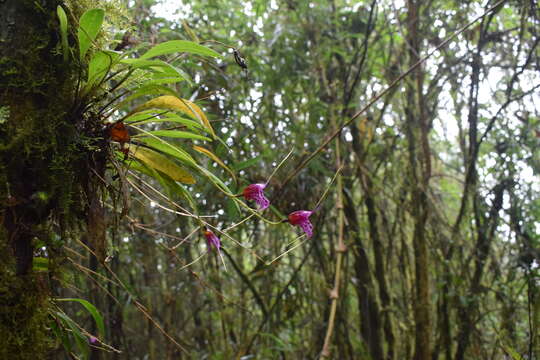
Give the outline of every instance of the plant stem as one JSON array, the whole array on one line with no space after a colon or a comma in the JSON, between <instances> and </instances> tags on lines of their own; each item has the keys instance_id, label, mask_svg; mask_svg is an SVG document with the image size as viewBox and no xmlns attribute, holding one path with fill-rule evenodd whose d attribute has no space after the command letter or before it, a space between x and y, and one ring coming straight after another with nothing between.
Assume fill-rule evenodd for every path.
<instances>
[{"instance_id":1,"label":"plant stem","mask_svg":"<svg viewBox=\"0 0 540 360\"><path fill-rule=\"evenodd\" d=\"M336 250L337 253L336 258L334 284L332 290L330 291L331 305L330 313L328 322L328 326L321 354L321 358L328 358L330 355L330 347L335 321L339 296L339 288L341 275L341 271L343 259L343 255L346 251L346 246L344 243L344 222L343 199L343 186L341 173L338 170L336 183L337 185L337 202L336 207L338 211L338 236ZM340 142L338 138L336 142L336 166L340 169L342 168L340 152Z\"/></svg>"}]
</instances>

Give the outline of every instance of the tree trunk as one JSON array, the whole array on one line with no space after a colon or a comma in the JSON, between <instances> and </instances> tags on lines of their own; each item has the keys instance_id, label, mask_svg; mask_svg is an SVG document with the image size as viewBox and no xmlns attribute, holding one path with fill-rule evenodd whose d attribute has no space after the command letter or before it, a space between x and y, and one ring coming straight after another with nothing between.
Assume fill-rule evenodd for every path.
<instances>
[{"instance_id":1,"label":"tree trunk","mask_svg":"<svg viewBox=\"0 0 540 360\"><path fill-rule=\"evenodd\" d=\"M429 207L428 200L429 182L431 175L430 153L428 136L429 130L429 124L426 113L426 106L423 94L424 77L422 68L418 67L412 74L413 78L407 85L407 103L405 111L406 117L406 132L408 144L410 173L409 177L411 196L411 213L414 224L413 240L415 267L415 284L416 292L415 296L414 313L416 326L414 360L430 360L431 334L430 305L429 294L429 261L428 256L426 227L428 223L428 215ZM409 0L407 24L408 28L407 40L410 45L409 52L409 66L415 64L420 58L420 46L421 42L418 21L419 7L417 1Z\"/></svg>"},{"instance_id":2,"label":"tree trunk","mask_svg":"<svg viewBox=\"0 0 540 360\"><path fill-rule=\"evenodd\" d=\"M46 248L50 270L54 265L53 255L59 246L60 237L50 218L66 220L70 204L73 199L71 191L77 177L71 166L77 159L72 145L76 132L74 124L66 114L72 104L74 83L70 66L62 63L62 58L55 49L58 43L56 13L60 0L9 0L0 2L0 120L0 250L2 255L0 262L0 359L11 359L17 353L17 359L45 359L53 344L47 326L50 317L48 313L49 286L47 272L33 272L32 264L36 245Z\"/></svg>"},{"instance_id":3,"label":"tree trunk","mask_svg":"<svg viewBox=\"0 0 540 360\"><path fill-rule=\"evenodd\" d=\"M358 303L361 325L360 323L362 338L366 345L369 356L364 358L379 359L384 359L382 328L382 321L380 317L380 308L377 301L373 277L370 268L369 259L365 249L365 245L358 235L353 245L352 251L354 258L354 267L356 275L358 279L358 284L355 288L358 294ZM344 211L351 233L360 233L356 210L352 199L344 192L345 199L344 206Z\"/></svg>"}]
</instances>

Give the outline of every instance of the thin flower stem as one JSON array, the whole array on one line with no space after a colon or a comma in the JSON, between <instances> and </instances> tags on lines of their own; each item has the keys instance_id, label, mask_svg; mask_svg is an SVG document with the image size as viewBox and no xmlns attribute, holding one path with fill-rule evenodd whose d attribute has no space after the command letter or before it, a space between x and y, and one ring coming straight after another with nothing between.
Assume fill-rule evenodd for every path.
<instances>
[{"instance_id":1,"label":"thin flower stem","mask_svg":"<svg viewBox=\"0 0 540 360\"><path fill-rule=\"evenodd\" d=\"M225 232L214 226L210 224L206 224L206 226L215 230L220 234L224 235L226 237L230 240L237 245L241 247L249 252L259 260L264 263L264 259L257 254L256 253L256 252L248 248L241 244L241 243Z\"/></svg>"},{"instance_id":2,"label":"thin flower stem","mask_svg":"<svg viewBox=\"0 0 540 360\"><path fill-rule=\"evenodd\" d=\"M318 201L313 211L316 211L319 207L326 197L331 187L331 186L336 179L342 170L343 169L343 165L341 165L336 172L328 185L325 190L325 191Z\"/></svg>"},{"instance_id":3,"label":"thin flower stem","mask_svg":"<svg viewBox=\"0 0 540 360\"><path fill-rule=\"evenodd\" d=\"M201 215L193 214L188 210L184 208L176 202L172 201L169 197L162 193L157 189L140 177L136 175L133 171L129 171L130 175L134 177L142 183L147 187L160 196L172 205L176 206L179 209L189 215L186 216L197 218L212 218L217 217L214 215Z\"/></svg>"},{"instance_id":4,"label":"thin flower stem","mask_svg":"<svg viewBox=\"0 0 540 360\"><path fill-rule=\"evenodd\" d=\"M288 253L294 250L298 247L305 243L305 242L309 240L307 237L306 239L305 239L290 249L281 254L269 262L266 262L265 265L268 266L270 265L279 259L284 256ZM302 235L297 238L298 239L299 239L305 236L305 234Z\"/></svg>"},{"instance_id":5,"label":"thin flower stem","mask_svg":"<svg viewBox=\"0 0 540 360\"><path fill-rule=\"evenodd\" d=\"M223 230L225 232L229 231L237 227L246 222L255 215L253 214L251 214L242 220L234 224Z\"/></svg>"},{"instance_id":6,"label":"thin flower stem","mask_svg":"<svg viewBox=\"0 0 540 360\"><path fill-rule=\"evenodd\" d=\"M218 187L223 193L230 197L239 204L243 207L247 209L251 214L247 217L236 224L223 231L229 230L243 223L254 216L258 217L263 221L271 225L277 225L281 223L281 220L276 222L269 220L263 216L257 211L253 209L246 204L242 201L237 199L238 196L241 196L241 194L235 195L230 194L225 191L219 187ZM275 174L292 154L294 149L287 154L275 168L271 174L267 179L265 185L267 185Z\"/></svg>"},{"instance_id":7,"label":"thin flower stem","mask_svg":"<svg viewBox=\"0 0 540 360\"><path fill-rule=\"evenodd\" d=\"M174 246L170 248L170 250L174 250L179 247L179 246L185 242L193 235L202 228L199 226L197 226L194 230L183 239L177 244Z\"/></svg>"},{"instance_id":8,"label":"thin flower stem","mask_svg":"<svg viewBox=\"0 0 540 360\"><path fill-rule=\"evenodd\" d=\"M134 219L127 218L130 220L130 224L135 227L144 231L151 233L151 234L165 237L169 238L183 242L188 241L186 240L174 235L158 231L151 228L145 224L139 223L134 220Z\"/></svg>"},{"instance_id":9,"label":"thin flower stem","mask_svg":"<svg viewBox=\"0 0 540 360\"><path fill-rule=\"evenodd\" d=\"M208 254L208 252L204 252L194 260L191 262L181 267L178 271L181 271L187 268L196 263L203 257Z\"/></svg>"},{"instance_id":10,"label":"thin flower stem","mask_svg":"<svg viewBox=\"0 0 540 360\"><path fill-rule=\"evenodd\" d=\"M263 221L271 225L277 225L283 222L281 220L277 221L273 221L269 220L263 216L257 211L253 209L246 204L242 201L234 197L231 198L243 207L247 209L251 214L250 216L256 216L262 220Z\"/></svg>"},{"instance_id":11,"label":"thin flower stem","mask_svg":"<svg viewBox=\"0 0 540 360\"><path fill-rule=\"evenodd\" d=\"M162 205L158 202L150 197L146 194L136 185L130 180L128 178L128 183L144 197L148 200L155 204L158 207L168 212L187 217L192 217L197 218L199 217L189 213L185 213L171 209L163 205Z\"/></svg>"},{"instance_id":12,"label":"thin flower stem","mask_svg":"<svg viewBox=\"0 0 540 360\"><path fill-rule=\"evenodd\" d=\"M189 352L182 346L170 335L156 322L141 303L136 300L137 296L130 289L112 270L106 263L102 263L103 267L108 271L122 288L134 299L134 303L137 309L166 337L179 348L179 349L187 354ZM88 251L95 256L95 252L91 249L79 239L76 239L78 243L82 246Z\"/></svg>"},{"instance_id":13,"label":"thin flower stem","mask_svg":"<svg viewBox=\"0 0 540 360\"><path fill-rule=\"evenodd\" d=\"M228 298L222 293L218 290L203 280L197 273L190 269L188 270L195 279L200 283L202 287L208 289L214 293L227 304L233 305L251 315L253 315L250 309L248 309L240 304ZM171 252L171 254L179 264L183 262L178 256L175 252ZM204 254L201 255L204 256Z\"/></svg>"},{"instance_id":14,"label":"thin flower stem","mask_svg":"<svg viewBox=\"0 0 540 360\"><path fill-rule=\"evenodd\" d=\"M267 185L275 174L281 167L285 162L292 154L294 150L293 148L283 159L277 166L273 171L269 177L268 177L266 182L265 185Z\"/></svg>"},{"instance_id":15,"label":"thin flower stem","mask_svg":"<svg viewBox=\"0 0 540 360\"><path fill-rule=\"evenodd\" d=\"M181 213L175 210L166 207L160 204L153 200L140 189L131 181L127 181L146 198L154 203L163 210L171 212L177 214L194 218L200 223L200 228L205 227L211 228L222 234L234 242L234 243L248 251L254 256L258 259L264 262L264 260L252 250L244 246L239 242L225 232L203 220L203 217L215 217L210 215L206 216L201 216L192 214L188 211L184 209L177 204L173 202L164 195L147 183L147 186L186 212L187 213ZM132 174L133 175L145 183L145 182L136 175Z\"/></svg>"},{"instance_id":16,"label":"thin flower stem","mask_svg":"<svg viewBox=\"0 0 540 360\"><path fill-rule=\"evenodd\" d=\"M227 272L227 268L225 262L225 261L221 252L221 251L218 250L218 254L221 260L225 271Z\"/></svg>"},{"instance_id":17,"label":"thin flower stem","mask_svg":"<svg viewBox=\"0 0 540 360\"><path fill-rule=\"evenodd\" d=\"M298 242L301 237L297 237L299 238L296 238L291 241L285 245L285 248L287 248L294 245L294 244Z\"/></svg>"},{"instance_id":18,"label":"thin flower stem","mask_svg":"<svg viewBox=\"0 0 540 360\"><path fill-rule=\"evenodd\" d=\"M219 41L215 40L203 40L205 41L201 41L200 44L211 43L218 44L223 46L227 48L234 49L236 48L232 46L231 46Z\"/></svg>"}]
</instances>

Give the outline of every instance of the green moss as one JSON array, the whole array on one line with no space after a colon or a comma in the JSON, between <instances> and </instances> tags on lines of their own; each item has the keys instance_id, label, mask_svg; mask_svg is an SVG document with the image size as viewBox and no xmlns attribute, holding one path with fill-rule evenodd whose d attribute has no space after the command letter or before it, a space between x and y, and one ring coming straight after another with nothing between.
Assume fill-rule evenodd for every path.
<instances>
[{"instance_id":1,"label":"green moss","mask_svg":"<svg viewBox=\"0 0 540 360\"><path fill-rule=\"evenodd\" d=\"M78 79L87 69L77 61L65 62L57 50L59 40L57 28L56 5L62 3L69 13L71 37L70 42L75 49L76 30L75 21L87 8L102 7L107 11L106 28L125 21L122 10L117 11L112 2L98 1L52 1L40 2L44 6L36 10L34 1L25 0L28 8L34 11L27 19L30 26L12 34L11 42L17 45L10 54L0 57L0 80L5 90L0 96L0 225L0 253L5 254L0 260L0 359L11 359L13 354L18 354L17 359L44 359L55 343L48 327L51 289L47 279L54 270L57 278L62 277L57 266L63 256L60 250L68 235L77 236L86 223L88 200L100 194L103 184L95 174L105 167L108 144L102 139L102 124L96 110L99 104L88 106L92 99L76 99ZM45 244L51 265L48 273L16 274L18 268L13 237L20 237L14 242L27 241ZM105 30L98 43L108 41Z\"/></svg>"},{"instance_id":2,"label":"green moss","mask_svg":"<svg viewBox=\"0 0 540 360\"><path fill-rule=\"evenodd\" d=\"M39 354L46 354L51 350L54 343L51 339L47 326L49 305L46 297L43 293L38 284L39 279L33 276L21 277L15 276L14 272L3 267L3 272L0 276L0 298L0 333L3 337L0 341L0 359L14 359L13 355L17 354L17 359L36 359Z\"/></svg>"},{"instance_id":3,"label":"green moss","mask_svg":"<svg viewBox=\"0 0 540 360\"><path fill-rule=\"evenodd\" d=\"M4 89L0 97L0 108L3 114L0 129L0 225L0 251L3 255L0 259L0 359L44 359L55 344L48 326L50 305L49 300L51 291L47 273L18 273L17 259L28 257L28 253L15 257L15 249L22 242L32 242L36 237L47 246L52 265L56 264L55 257L61 258L57 250L60 244L51 243L55 233L69 233L70 228L77 228L80 223L84 223L85 192L88 182L96 181L91 172L94 155L88 150L87 139L96 137L95 129L99 129L99 119L82 113L74 106L79 65L75 63L64 64L62 58L54 50L56 44L55 17L56 4L51 0L46 9L41 9L28 17L36 19L28 29L21 27L21 33L26 33L24 42L10 54L0 58L0 80ZM18 34L13 33L11 41L17 43ZM44 19L42 11L46 11L50 19Z\"/></svg>"}]
</instances>

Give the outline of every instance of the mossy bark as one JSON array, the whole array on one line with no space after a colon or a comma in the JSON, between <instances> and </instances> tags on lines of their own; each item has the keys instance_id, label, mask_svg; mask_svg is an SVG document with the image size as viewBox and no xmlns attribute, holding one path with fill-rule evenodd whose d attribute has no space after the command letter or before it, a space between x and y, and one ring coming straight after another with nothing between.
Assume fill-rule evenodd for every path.
<instances>
[{"instance_id":1,"label":"mossy bark","mask_svg":"<svg viewBox=\"0 0 540 360\"><path fill-rule=\"evenodd\" d=\"M34 272L32 266L36 246L45 247L52 265L56 251L61 245L61 223L65 223L72 214L76 190L81 180L81 173L74 167L82 153L78 149L80 142L77 126L78 122L73 117L73 96L76 85L75 70L68 64L64 64L57 48L58 38L56 10L61 0L9 0L0 2L0 145L0 250L3 255L0 259L0 359L45 359L53 343L47 327L50 291L48 274Z\"/></svg>"}]
</instances>

